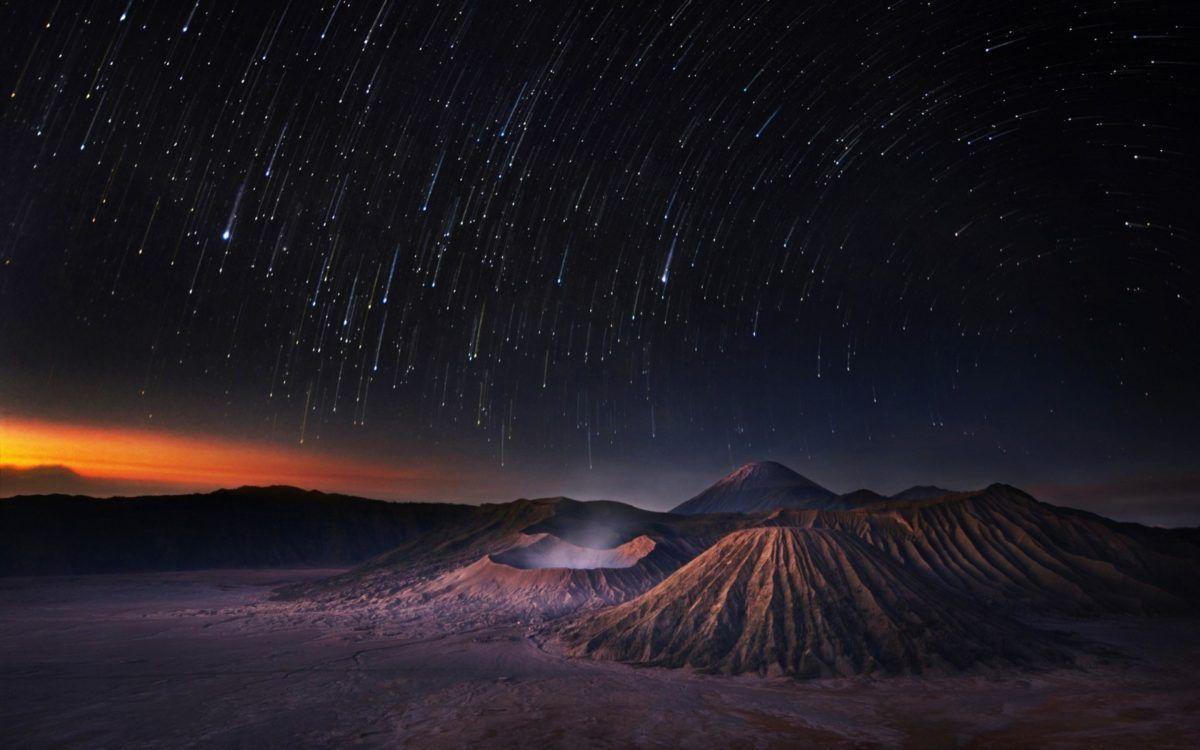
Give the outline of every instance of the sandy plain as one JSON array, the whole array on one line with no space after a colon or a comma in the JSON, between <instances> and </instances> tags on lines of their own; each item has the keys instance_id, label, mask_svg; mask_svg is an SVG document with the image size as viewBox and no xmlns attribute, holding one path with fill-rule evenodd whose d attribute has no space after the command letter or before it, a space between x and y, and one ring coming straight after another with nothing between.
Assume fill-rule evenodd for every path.
<instances>
[{"instance_id":1,"label":"sandy plain","mask_svg":"<svg viewBox=\"0 0 1200 750\"><path fill-rule=\"evenodd\" d=\"M398 747L744 747L955 748L1048 747L1077 748L1200 747L1200 624L1193 620L1128 619L1040 623L1073 631L1094 644L1093 654L1073 668L1050 671L934 677L800 681L747 676L726 677L565 658L532 627L471 618L459 629L437 610L390 618L273 600L270 592L279 585L328 575L337 571L220 571L161 574L0 579L0 746L13 748Z\"/></svg>"}]
</instances>

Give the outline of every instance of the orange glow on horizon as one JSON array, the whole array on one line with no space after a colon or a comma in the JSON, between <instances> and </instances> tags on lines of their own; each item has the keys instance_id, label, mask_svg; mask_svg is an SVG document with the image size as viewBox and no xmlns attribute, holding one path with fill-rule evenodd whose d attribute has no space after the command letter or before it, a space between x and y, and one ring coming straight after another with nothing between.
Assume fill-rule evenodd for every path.
<instances>
[{"instance_id":1,"label":"orange glow on horizon","mask_svg":"<svg viewBox=\"0 0 1200 750\"><path fill-rule=\"evenodd\" d=\"M380 495L399 495L433 478L427 472L395 468L360 460L316 453L311 450L209 436L198 437L145 429L86 425L6 418L0 419L0 464L21 468L62 465L87 478L171 484L189 488L213 488L246 485L284 484L329 491L374 493Z\"/></svg>"}]
</instances>

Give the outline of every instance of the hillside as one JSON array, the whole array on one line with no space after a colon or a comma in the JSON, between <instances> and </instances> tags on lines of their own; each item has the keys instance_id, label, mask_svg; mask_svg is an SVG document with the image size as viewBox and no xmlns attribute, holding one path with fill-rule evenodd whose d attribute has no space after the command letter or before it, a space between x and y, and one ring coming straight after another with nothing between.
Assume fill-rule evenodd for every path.
<instances>
[{"instance_id":1,"label":"hillside","mask_svg":"<svg viewBox=\"0 0 1200 750\"><path fill-rule=\"evenodd\" d=\"M286 588L279 593L285 599L302 599L331 607L365 606L396 611L415 605L451 620L475 619L486 613L488 621L547 619L582 608L621 602L652 587L734 528L743 518L673 516L606 501L580 502L562 497L477 506L462 520L406 542L352 570L328 579Z\"/></svg>"},{"instance_id":2,"label":"hillside","mask_svg":"<svg viewBox=\"0 0 1200 750\"><path fill-rule=\"evenodd\" d=\"M461 505L385 502L276 486L222 490L207 494L103 499L57 495L16 497L0 500L0 575L78 574L216 568L289 567L335 567L355 565L421 535L463 522L474 509Z\"/></svg>"},{"instance_id":3,"label":"hillside","mask_svg":"<svg viewBox=\"0 0 1200 750\"><path fill-rule=\"evenodd\" d=\"M789 674L802 677L839 676L868 673L917 674L930 670L959 670L981 665L1002 666L1064 660L1067 654L1050 638L933 585L853 535L834 531L777 527L749 529L731 534L646 594L566 629L562 637L573 655L607 658L644 665L680 667L723 673Z\"/></svg>"},{"instance_id":4,"label":"hillside","mask_svg":"<svg viewBox=\"0 0 1200 750\"><path fill-rule=\"evenodd\" d=\"M1039 502L1028 495L1007 485L994 485L982 491L954 494L923 501L880 504L869 510L845 512L778 511L763 518L761 524L838 530L857 536L915 573L985 604L1006 610L1082 615L1110 613L1148 614L1195 610L1200 593L1194 573L1200 566L1200 548L1182 533L1111 521L1096 515Z\"/></svg>"}]
</instances>

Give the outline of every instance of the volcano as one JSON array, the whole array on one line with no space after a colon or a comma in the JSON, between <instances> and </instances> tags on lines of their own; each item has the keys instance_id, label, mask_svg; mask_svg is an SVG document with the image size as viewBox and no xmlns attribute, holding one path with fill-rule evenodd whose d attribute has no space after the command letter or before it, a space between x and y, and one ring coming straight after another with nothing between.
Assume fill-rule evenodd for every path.
<instances>
[{"instance_id":1,"label":"volcano","mask_svg":"<svg viewBox=\"0 0 1200 750\"><path fill-rule=\"evenodd\" d=\"M469 519L427 534L344 574L279 591L282 598L305 600L340 610L364 607L382 612L421 611L451 628L456 623L541 622L570 613L623 602L651 588L737 526L738 521L673 516L606 501L581 502L559 497L480 506Z\"/></svg>"},{"instance_id":2,"label":"volcano","mask_svg":"<svg viewBox=\"0 0 1200 750\"><path fill-rule=\"evenodd\" d=\"M525 537L519 544L503 552L484 556L472 564L446 573L413 589L406 598L414 598L423 604L459 610L486 610L491 618L509 617L514 620L529 621L548 619L577 610L623 602L655 585L682 564L681 555L667 544L643 535L615 548L588 548L542 533Z\"/></svg>"},{"instance_id":3,"label":"volcano","mask_svg":"<svg viewBox=\"0 0 1200 750\"><path fill-rule=\"evenodd\" d=\"M763 527L733 533L647 593L566 629L561 637L572 655L611 659L645 666L688 667L707 672L824 677L863 674L919 674L928 671L957 671L979 666L1038 664L1069 659L1054 638L982 608L912 572L852 534L827 530Z\"/></svg>"},{"instance_id":4,"label":"volcano","mask_svg":"<svg viewBox=\"0 0 1200 750\"><path fill-rule=\"evenodd\" d=\"M580 656L725 673L787 674L801 677L953 671L1006 665L1043 667L1066 660L1075 648L1022 622L1022 618L1178 617L1200 612L1200 545L1195 530L1147 528L1037 501L1018 489L998 484L979 491L951 492L923 485L891 499L865 489L837 496L778 463L764 462L744 466L671 514L605 501L582 502L557 497L475 506L407 505L360 501L301 503L280 488L238 491L236 504L219 492L202 505L237 512L196 525L212 543L188 539L188 548L210 548L227 568L276 549L266 532L291 516L313 517L314 549L342 549L343 529L369 528L362 545L346 547L342 557L279 556L282 562L360 558L386 544L392 548L332 577L301 580L276 590L277 602L302 616L348 618L366 627L428 639L486 628L522 626ZM48 537L66 526L53 521L62 501L4 500L10 516L31 519L24 525L0 525L0 537L17 545L39 534L55 549L69 549L74 536ZM197 514L189 502L173 507L157 497L96 504L98 511L121 511L109 533L119 540L144 538L163 512ZM175 543L144 546L147 569L184 567ZM108 547L82 548L75 570L107 570ZM241 536L228 530L244 519L260 517L273 524L242 524Z\"/></svg>"},{"instance_id":5,"label":"volcano","mask_svg":"<svg viewBox=\"0 0 1200 750\"><path fill-rule=\"evenodd\" d=\"M852 534L917 575L998 611L1090 617L1107 614L1180 614L1196 611L1200 595L1194 572L1200 567L1200 549L1187 534L1113 521L1093 514L1044 503L1013 487L997 483L979 491L949 494L924 501L879 503L854 511L780 510L759 519L760 525L823 528Z\"/></svg>"},{"instance_id":6,"label":"volcano","mask_svg":"<svg viewBox=\"0 0 1200 750\"><path fill-rule=\"evenodd\" d=\"M671 512L690 515L713 513L750 513L782 508L823 509L841 507L836 494L773 460L747 464L726 476L698 495L674 508Z\"/></svg>"}]
</instances>

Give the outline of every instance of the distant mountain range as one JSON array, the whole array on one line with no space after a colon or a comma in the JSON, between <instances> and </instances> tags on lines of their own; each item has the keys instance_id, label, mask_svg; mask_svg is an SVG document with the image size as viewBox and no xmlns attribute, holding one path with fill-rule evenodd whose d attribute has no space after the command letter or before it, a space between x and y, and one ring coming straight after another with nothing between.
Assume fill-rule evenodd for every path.
<instances>
[{"instance_id":1,"label":"distant mountain range","mask_svg":"<svg viewBox=\"0 0 1200 750\"><path fill-rule=\"evenodd\" d=\"M867 489L861 489L842 495L838 495L777 462L765 461L746 464L718 481L700 494L673 508L671 512L686 514L723 513L751 513L782 508L830 510L845 510L859 508L890 500L921 500L949 494L949 490L931 486L912 487L889 498Z\"/></svg>"},{"instance_id":2,"label":"distant mountain range","mask_svg":"<svg viewBox=\"0 0 1200 750\"><path fill-rule=\"evenodd\" d=\"M470 506L443 504L393 503L277 486L233 489L201 494L98 499L83 496L43 495L0 499L0 575L78 574L216 568L342 567L357 564L441 525L454 523L474 512Z\"/></svg>"},{"instance_id":3,"label":"distant mountain range","mask_svg":"<svg viewBox=\"0 0 1200 750\"><path fill-rule=\"evenodd\" d=\"M338 575L281 589L277 596L325 611L370 611L383 622L433 622L448 630L521 623L567 655L715 672L826 676L1027 667L1072 661L1079 644L1031 624L1034 615L1058 618L1196 613L1200 606L1200 531L1151 528L1047 504L1004 484L962 493L921 485L888 498L865 489L839 496L774 462L745 466L667 514L616 503L552 498L483 505L397 504L276 487L230 490L204 495L100 500L46 495L0 500L0 575L247 567L356 566Z\"/></svg>"}]
</instances>

